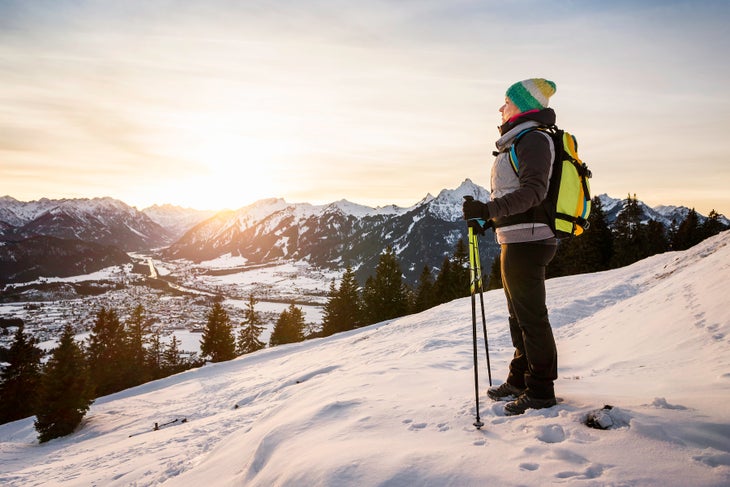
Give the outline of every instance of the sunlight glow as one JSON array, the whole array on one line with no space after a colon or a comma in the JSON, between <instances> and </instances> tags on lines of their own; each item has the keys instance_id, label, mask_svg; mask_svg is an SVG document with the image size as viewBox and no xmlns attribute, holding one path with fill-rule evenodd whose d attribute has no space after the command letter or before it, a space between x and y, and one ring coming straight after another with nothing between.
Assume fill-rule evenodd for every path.
<instances>
[{"instance_id":1,"label":"sunlight glow","mask_svg":"<svg viewBox=\"0 0 730 487\"><path fill-rule=\"evenodd\" d=\"M183 201L185 205L198 208L224 208L235 209L260 199L281 195L282 176L289 172L296 159L297 144L286 136L276 137L277 129L272 130L273 121L246 117L242 114L219 114L183 118L174 132L176 141L168 152L174 157L187 160L192 169L192 174L181 174L177 176L187 181L180 185L174 201Z\"/></svg>"}]
</instances>

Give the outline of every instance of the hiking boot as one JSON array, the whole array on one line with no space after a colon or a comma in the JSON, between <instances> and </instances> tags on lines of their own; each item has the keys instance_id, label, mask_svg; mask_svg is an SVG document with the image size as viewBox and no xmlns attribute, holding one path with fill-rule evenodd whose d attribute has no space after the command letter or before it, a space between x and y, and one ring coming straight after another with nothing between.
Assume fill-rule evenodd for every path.
<instances>
[{"instance_id":1,"label":"hiking boot","mask_svg":"<svg viewBox=\"0 0 730 487\"><path fill-rule=\"evenodd\" d=\"M529 396L525 393L523 393L515 400L506 404L504 407L504 411L507 416L523 414L527 409L540 409L547 408L557 405L556 397L548 398L534 398Z\"/></svg>"},{"instance_id":2,"label":"hiking boot","mask_svg":"<svg viewBox=\"0 0 730 487\"><path fill-rule=\"evenodd\" d=\"M487 390L487 394L489 398L496 401L509 400L513 400L520 396L524 392L525 388L519 388L506 382L497 387L491 387Z\"/></svg>"}]
</instances>

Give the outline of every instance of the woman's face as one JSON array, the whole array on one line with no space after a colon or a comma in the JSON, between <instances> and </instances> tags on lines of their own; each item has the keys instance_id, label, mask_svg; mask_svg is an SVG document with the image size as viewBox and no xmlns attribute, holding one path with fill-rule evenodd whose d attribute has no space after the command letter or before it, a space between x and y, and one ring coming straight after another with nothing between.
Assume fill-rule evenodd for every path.
<instances>
[{"instance_id":1,"label":"woman's face","mask_svg":"<svg viewBox=\"0 0 730 487\"><path fill-rule=\"evenodd\" d=\"M502 123L506 122L513 117L519 114L520 112L516 105L514 105L510 99L506 97L504 105L498 110L502 115Z\"/></svg>"}]
</instances>

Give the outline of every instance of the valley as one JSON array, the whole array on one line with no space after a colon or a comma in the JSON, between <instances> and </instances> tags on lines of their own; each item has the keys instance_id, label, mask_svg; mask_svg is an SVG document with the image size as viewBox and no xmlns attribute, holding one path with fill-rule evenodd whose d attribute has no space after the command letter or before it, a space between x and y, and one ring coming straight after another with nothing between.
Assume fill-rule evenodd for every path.
<instances>
[{"instance_id":1,"label":"valley","mask_svg":"<svg viewBox=\"0 0 730 487\"><path fill-rule=\"evenodd\" d=\"M184 260L162 261L148 254L130 253L133 264L110 267L92 274L63 278L44 278L28 283L7 285L0 293L0 323L10 324L22 320L27 331L39 339L42 347L47 350L53 347L64 325L70 322L75 328L79 339L85 338L93 325L97 313L102 307L115 309L124 322L137 305L142 305L153 330L160 330L165 342L177 337L185 353L198 353L201 333L207 319L207 314L215 299L221 299L235 329L244 318L244 311L251 293L258 302L254 308L261 314L266 327L260 339L267 342L278 315L293 302L302 309L308 328L316 328L321 321L321 310L327 299L327 293L331 279L339 277L338 272L319 270L303 262L285 262L247 267L237 258L223 257L207 262L195 263ZM12 326L0 330L0 346L8 347L13 338Z\"/></svg>"}]
</instances>

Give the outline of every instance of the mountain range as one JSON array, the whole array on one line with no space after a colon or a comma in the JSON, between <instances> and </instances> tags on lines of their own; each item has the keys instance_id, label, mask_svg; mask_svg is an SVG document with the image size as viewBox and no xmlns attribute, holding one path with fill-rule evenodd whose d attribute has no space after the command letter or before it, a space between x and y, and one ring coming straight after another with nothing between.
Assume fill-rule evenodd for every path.
<instances>
[{"instance_id":1,"label":"mountain range","mask_svg":"<svg viewBox=\"0 0 730 487\"><path fill-rule=\"evenodd\" d=\"M402 208L391 206L376 208L363 207L344 200L326 205L288 204L282 199L263 200L237 211L223 212L189 230L183 237L163 251L163 257L170 259L182 258L200 261L227 254L244 257L250 264L260 264L283 260L305 260L319 267L338 268L351 265L360 279L366 278L376 266L381 253L390 245L398 257L407 280L415 280L426 264L433 268L439 268L445 256L452 254L458 240L464 237L464 225L461 215L461 203L465 194L483 200L489 197L488 191L468 181L454 190L444 190L436 197L429 195L411 208ZM492 245L489 254L495 254L496 247Z\"/></svg>"},{"instance_id":2,"label":"mountain range","mask_svg":"<svg viewBox=\"0 0 730 487\"><path fill-rule=\"evenodd\" d=\"M88 250L63 243L68 240L97 244L126 251L156 251L163 259L186 259L199 262L227 255L243 257L248 265L257 265L285 261L307 260L314 265L327 268L341 268L350 264L361 281L372 273L383 250L390 245L398 257L407 281L414 283L425 264L438 271L445 257L451 255L459 239L465 238L465 227L461 214L462 197L469 195L483 201L490 197L487 190L467 179L455 189L444 189L435 197L430 194L411 207L388 206L373 208L343 200L323 205L288 203L282 199L264 199L243 208L215 213L164 205L139 210L113 198L42 200L22 202L8 196L0 198L0 282L16 282L41 276L70 276L80 268L95 270L120 259L93 259L98 265L89 262ZM653 208L639 202L645 220L653 219L667 226L682 221L690 210L686 207L664 206ZM610 225L622 209L625 201L600 195ZM39 242L45 242L47 255L62 255L66 265L41 265L37 259ZM490 262L499 251L493 239L484 239L481 251L484 262ZM24 246L33 246L34 252L23 252ZM17 272L19 268L35 269L35 272ZM37 240L38 235L56 239ZM730 224L723 216L723 223Z\"/></svg>"}]
</instances>

